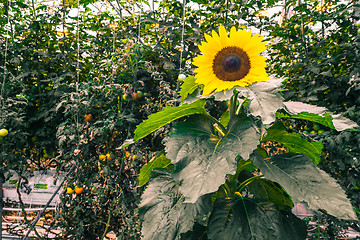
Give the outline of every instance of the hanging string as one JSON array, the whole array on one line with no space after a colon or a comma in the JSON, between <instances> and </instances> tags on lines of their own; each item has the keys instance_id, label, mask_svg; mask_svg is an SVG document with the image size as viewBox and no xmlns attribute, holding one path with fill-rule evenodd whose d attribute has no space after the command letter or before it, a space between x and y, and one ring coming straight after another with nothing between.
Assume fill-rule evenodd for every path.
<instances>
[{"instance_id":1,"label":"hanging string","mask_svg":"<svg viewBox=\"0 0 360 240\"><path fill-rule=\"evenodd\" d=\"M2 125L4 120L4 111L2 110L5 105L4 93L5 91L5 84L6 80L7 68L6 63L7 65L7 58L8 44L8 40L9 32L8 27L10 24L9 18L10 4L10 0L8 0L7 3L8 7L7 16L7 23L5 39L5 43L4 60L4 73L2 85L1 90L1 120L0 125Z\"/></svg>"},{"instance_id":2,"label":"hanging string","mask_svg":"<svg viewBox=\"0 0 360 240\"><path fill-rule=\"evenodd\" d=\"M179 71L178 80L176 86L176 95L179 91L180 87L180 77L183 81L183 78L186 76L182 74L182 63L183 53L185 48L184 41L185 23L185 13L186 7L185 9L186 4L186 0L183 0L183 8L182 23L181 40L180 58L179 61Z\"/></svg>"},{"instance_id":3,"label":"hanging string","mask_svg":"<svg viewBox=\"0 0 360 240\"><path fill-rule=\"evenodd\" d=\"M141 28L141 24L142 18L141 19L142 10L143 6L141 1L140 4L140 10L139 14L138 29L138 35L137 33L138 37L137 35L138 41L138 43L141 42L141 37L140 39L141 35L141 30L140 32Z\"/></svg>"},{"instance_id":4,"label":"hanging string","mask_svg":"<svg viewBox=\"0 0 360 240\"><path fill-rule=\"evenodd\" d=\"M183 53L185 48L184 44L184 40L185 24L185 12L186 0L183 0L183 8L182 23L181 40L180 58L179 71L179 76L182 72L182 61Z\"/></svg>"},{"instance_id":5,"label":"hanging string","mask_svg":"<svg viewBox=\"0 0 360 240\"><path fill-rule=\"evenodd\" d=\"M77 0L77 20L76 24L77 28L76 29L76 37L77 51L77 55L76 74L77 78L76 79L76 90L77 100L77 104L80 104L80 95L79 91L80 75L80 39L79 35L80 31L79 25L80 11L80 5L79 0ZM75 121L76 125L75 127L76 131L77 143L76 150L80 149L79 148L79 144L80 138L79 130L78 128L80 127L79 122L79 111L80 110L76 111L76 119ZM77 155L79 154L75 154L75 158Z\"/></svg>"},{"instance_id":6,"label":"hanging string","mask_svg":"<svg viewBox=\"0 0 360 240\"><path fill-rule=\"evenodd\" d=\"M78 86L80 75L79 70L80 72L80 67L79 69L80 63L80 51L79 36L80 28L79 30L79 25L80 9L79 0L77 2L78 9L77 14L77 69L76 67L77 75L77 92L78 90Z\"/></svg>"},{"instance_id":7,"label":"hanging string","mask_svg":"<svg viewBox=\"0 0 360 240\"><path fill-rule=\"evenodd\" d=\"M4 113L3 109L5 104L4 97L4 92L6 77L7 70L6 65L7 59L8 41L8 37L9 31L8 33L8 28L6 28L5 43L4 63L4 74L1 91L1 114L0 128L3 123ZM0 239L2 239L2 225L3 213L2 215L3 208L3 204L4 203L0 202L0 230L1 228L0 235ZM9 27L9 16L10 4L10 0L8 0L7 3L8 8L7 15L7 24ZM0 200L2 200L3 196L2 181L4 180L0 178L0 195L1 199ZM3 144L2 147L2 155L1 153L2 161L4 158L5 147Z\"/></svg>"}]
</instances>

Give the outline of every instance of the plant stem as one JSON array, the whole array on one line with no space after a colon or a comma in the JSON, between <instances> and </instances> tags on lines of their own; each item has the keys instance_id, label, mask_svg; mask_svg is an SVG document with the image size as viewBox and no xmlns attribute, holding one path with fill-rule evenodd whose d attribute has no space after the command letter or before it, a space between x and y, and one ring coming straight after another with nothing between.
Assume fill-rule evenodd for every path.
<instances>
[{"instance_id":1,"label":"plant stem","mask_svg":"<svg viewBox=\"0 0 360 240\"><path fill-rule=\"evenodd\" d=\"M205 114L215 123L213 124L217 124L217 128L218 126L224 134L225 133L227 132L225 127L219 122L221 121L219 121L215 118L209 114Z\"/></svg>"},{"instance_id":2,"label":"plant stem","mask_svg":"<svg viewBox=\"0 0 360 240\"><path fill-rule=\"evenodd\" d=\"M213 125L215 128L222 136L223 138L225 135L225 133L221 130L223 129L220 129L219 125L216 123L213 124Z\"/></svg>"},{"instance_id":3,"label":"plant stem","mask_svg":"<svg viewBox=\"0 0 360 240\"><path fill-rule=\"evenodd\" d=\"M237 97L238 99L238 92L236 91L234 95L230 98L230 104L229 108L230 112L230 122L236 114L238 102Z\"/></svg>"},{"instance_id":4,"label":"plant stem","mask_svg":"<svg viewBox=\"0 0 360 240\"><path fill-rule=\"evenodd\" d=\"M108 230L109 224L110 226L111 215L111 211L109 211L108 219L106 225L106 227L103 234L101 239L104 239L106 236L106 234Z\"/></svg>"},{"instance_id":5,"label":"plant stem","mask_svg":"<svg viewBox=\"0 0 360 240\"><path fill-rule=\"evenodd\" d=\"M237 187L237 191L240 192L241 192L244 187L256 179L263 177L263 175L256 175L258 176L254 176L250 178L249 178L243 182Z\"/></svg>"}]
</instances>

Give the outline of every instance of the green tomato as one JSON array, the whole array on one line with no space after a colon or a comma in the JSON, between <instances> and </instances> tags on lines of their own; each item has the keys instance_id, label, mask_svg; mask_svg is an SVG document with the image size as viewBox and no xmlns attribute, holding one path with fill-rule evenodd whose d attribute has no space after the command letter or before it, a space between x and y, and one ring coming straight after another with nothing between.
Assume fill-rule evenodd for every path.
<instances>
[{"instance_id":1,"label":"green tomato","mask_svg":"<svg viewBox=\"0 0 360 240\"><path fill-rule=\"evenodd\" d=\"M360 29L358 29L358 34L360 34Z\"/></svg>"},{"instance_id":2,"label":"green tomato","mask_svg":"<svg viewBox=\"0 0 360 240\"><path fill-rule=\"evenodd\" d=\"M311 126L307 125L305 125L304 130L309 131L311 130Z\"/></svg>"},{"instance_id":3,"label":"green tomato","mask_svg":"<svg viewBox=\"0 0 360 240\"><path fill-rule=\"evenodd\" d=\"M139 98L143 97L144 95L142 91L138 91L136 92Z\"/></svg>"},{"instance_id":4,"label":"green tomato","mask_svg":"<svg viewBox=\"0 0 360 240\"><path fill-rule=\"evenodd\" d=\"M183 82L185 80L186 76L185 74L181 74L178 76L178 80L181 82Z\"/></svg>"},{"instance_id":5,"label":"green tomato","mask_svg":"<svg viewBox=\"0 0 360 240\"><path fill-rule=\"evenodd\" d=\"M313 130L316 131L317 131L321 130L321 126L318 124L314 124L313 126Z\"/></svg>"},{"instance_id":6,"label":"green tomato","mask_svg":"<svg viewBox=\"0 0 360 240\"><path fill-rule=\"evenodd\" d=\"M294 27L295 30L298 30L300 27L297 23Z\"/></svg>"},{"instance_id":7,"label":"green tomato","mask_svg":"<svg viewBox=\"0 0 360 240\"><path fill-rule=\"evenodd\" d=\"M0 131L0 135L1 137L5 137L8 133L8 130L6 129L1 129Z\"/></svg>"},{"instance_id":8,"label":"green tomato","mask_svg":"<svg viewBox=\"0 0 360 240\"><path fill-rule=\"evenodd\" d=\"M359 19L356 23L356 25L359 29L360 27L360 21Z\"/></svg>"},{"instance_id":9,"label":"green tomato","mask_svg":"<svg viewBox=\"0 0 360 240\"><path fill-rule=\"evenodd\" d=\"M321 134L325 132L324 130L320 129L318 132L318 134Z\"/></svg>"},{"instance_id":10,"label":"green tomato","mask_svg":"<svg viewBox=\"0 0 360 240\"><path fill-rule=\"evenodd\" d=\"M309 133L311 134L316 134L316 130L315 132L314 130Z\"/></svg>"},{"instance_id":11,"label":"green tomato","mask_svg":"<svg viewBox=\"0 0 360 240\"><path fill-rule=\"evenodd\" d=\"M122 94L122 100L127 101L129 100L129 95L128 94L124 94L123 96Z\"/></svg>"}]
</instances>

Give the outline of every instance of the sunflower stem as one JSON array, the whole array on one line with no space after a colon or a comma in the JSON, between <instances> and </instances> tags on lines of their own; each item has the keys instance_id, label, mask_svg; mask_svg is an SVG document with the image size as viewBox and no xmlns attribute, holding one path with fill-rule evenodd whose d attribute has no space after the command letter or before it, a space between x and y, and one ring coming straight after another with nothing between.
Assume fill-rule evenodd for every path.
<instances>
[{"instance_id":1,"label":"sunflower stem","mask_svg":"<svg viewBox=\"0 0 360 240\"><path fill-rule=\"evenodd\" d=\"M235 115L238 115L241 109L241 104L239 104L235 113Z\"/></svg>"},{"instance_id":2,"label":"sunflower stem","mask_svg":"<svg viewBox=\"0 0 360 240\"><path fill-rule=\"evenodd\" d=\"M213 124L214 128L222 135L223 138L225 135L225 134L222 130L217 123L215 123Z\"/></svg>"},{"instance_id":3,"label":"sunflower stem","mask_svg":"<svg viewBox=\"0 0 360 240\"><path fill-rule=\"evenodd\" d=\"M245 186L249 184L255 180L259 178L263 177L263 175L256 175L258 176L254 176L246 180L239 185L236 190L239 192L241 192Z\"/></svg>"},{"instance_id":4,"label":"sunflower stem","mask_svg":"<svg viewBox=\"0 0 360 240\"><path fill-rule=\"evenodd\" d=\"M223 137L225 134L225 132L227 132L226 128L215 118L209 114L206 115L214 122L213 127L214 125L215 129L217 130L222 134L224 134ZM216 124L217 127L215 127L215 124Z\"/></svg>"},{"instance_id":5,"label":"sunflower stem","mask_svg":"<svg viewBox=\"0 0 360 240\"><path fill-rule=\"evenodd\" d=\"M238 100L237 101L238 96L238 92L236 90L234 94L230 99L230 107L229 105L230 111L230 120L231 122L231 118L232 120L236 114L237 110Z\"/></svg>"}]
</instances>

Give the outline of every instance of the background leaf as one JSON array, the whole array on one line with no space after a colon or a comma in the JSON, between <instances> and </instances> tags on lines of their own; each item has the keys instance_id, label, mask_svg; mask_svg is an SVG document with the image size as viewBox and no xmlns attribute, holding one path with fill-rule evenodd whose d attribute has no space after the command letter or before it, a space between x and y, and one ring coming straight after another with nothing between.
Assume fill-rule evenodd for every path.
<instances>
[{"instance_id":1,"label":"background leaf","mask_svg":"<svg viewBox=\"0 0 360 240\"><path fill-rule=\"evenodd\" d=\"M249 122L238 117L229 123L229 130L224 137L217 143L210 140L210 137L214 134L210 120L197 116L189 119L184 123L178 124L175 129L175 133L166 138L165 141L167 156L175 164L176 172L174 176L180 184L180 190L184 195L187 202L194 203L202 195L216 191L220 185L224 183L226 174L235 174L237 163L235 159L237 155L241 155L246 160L259 143L257 131Z\"/></svg>"},{"instance_id":2,"label":"background leaf","mask_svg":"<svg viewBox=\"0 0 360 240\"><path fill-rule=\"evenodd\" d=\"M251 199L244 198L242 199L217 199L214 204L214 209L210 217L208 227L208 237L212 240L231 240L246 239L257 240L280 239L285 239L304 240L307 234L305 223L290 212L281 212L276 210L272 204L263 202L256 202Z\"/></svg>"},{"instance_id":3,"label":"background leaf","mask_svg":"<svg viewBox=\"0 0 360 240\"><path fill-rule=\"evenodd\" d=\"M199 88L200 85L196 83L195 82L195 78L193 76L189 76L185 78L184 82L181 87L181 89L179 93L181 97L181 101L183 102L187 97L189 95L193 93L194 93L195 90Z\"/></svg>"},{"instance_id":4,"label":"background leaf","mask_svg":"<svg viewBox=\"0 0 360 240\"><path fill-rule=\"evenodd\" d=\"M260 141L265 142L269 141L273 142L277 142L282 144L292 152L297 153L301 153L306 155L312 160L314 164L318 164L321 159L319 155L321 154L324 145L320 142L309 142L303 139L302 139L301 135L295 132L288 132L281 122L277 122L267 130L267 135Z\"/></svg>"},{"instance_id":5,"label":"background leaf","mask_svg":"<svg viewBox=\"0 0 360 240\"><path fill-rule=\"evenodd\" d=\"M171 240L176 239L182 233L187 232L193 228L195 218L202 218L211 211L211 199L210 195L206 195L201 198L195 203L184 203L184 197L178 190L178 186L170 174L166 173L150 180L149 185L142 196L142 200L139 209L143 218L142 231L142 239L147 240L155 240L164 239Z\"/></svg>"},{"instance_id":6,"label":"background leaf","mask_svg":"<svg viewBox=\"0 0 360 240\"><path fill-rule=\"evenodd\" d=\"M358 125L350 119L346 118L339 114L331 114L329 110L328 109L324 107L320 107L300 102L294 102L290 101L288 102L284 102L287 111L291 114L296 115L305 112L321 115L326 116L325 114L327 113L331 115L333 119L333 124L334 128L338 131L342 131L346 129L355 128L359 127L358 126Z\"/></svg>"},{"instance_id":7,"label":"background leaf","mask_svg":"<svg viewBox=\"0 0 360 240\"><path fill-rule=\"evenodd\" d=\"M320 209L326 210L328 214L332 215L338 218L349 220L358 220L350 202L347 198L344 191L336 182L336 181L323 171L315 167L311 161L307 156L298 154L291 153L274 156L270 159L264 159L255 153L252 160L254 165L260 168L261 171L267 179L279 183L290 195L294 203L298 203L303 201L307 202L310 208L315 210Z\"/></svg>"},{"instance_id":8,"label":"background leaf","mask_svg":"<svg viewBox=\"0 0 360 240\"><path fill-rule=\"evenodd\" d=\"M190 104L184 104L178 107L166 107L161 111L154 114L150 115L148 119L138 125L135 131L134 141L136 141L147 136L148 135L161 127L173 121L182 117L194 114L206 114L204 107L206 100L200 99Z\"/></svg>"},{"instance_id":9,"label":"background leaf","mask_svg":"<svg viewBox=\"0 0 360 240\"><path fill-rule=\"evenodd\" d=\"M320 115L314 113L302 112L298 114L294 115L290 115L278 112L277 111L276 116L279 118L285 118L300 119L315 122L323 125L330 128L335 129L335 128L332 121L333 120L332 116L328 113L324 113L324 116L320 116Z\"/></svg>"},{"instance_id":10,"label":"background leaf","mask_svg":"<svg viewBox=\"0 0 360 240\"><path fill-rule=\"evenodd\" d=\"M148 182L151 175L151 173L152 169L159 168L164 168L168 166L172 162L168 159L167 159L164 152L161 153L161 154L156 157L151 161L146 164L140 169L140 173L138 178L139 182L139 187L143 186L144 185Z\"/></svg>"}]
</instances>

